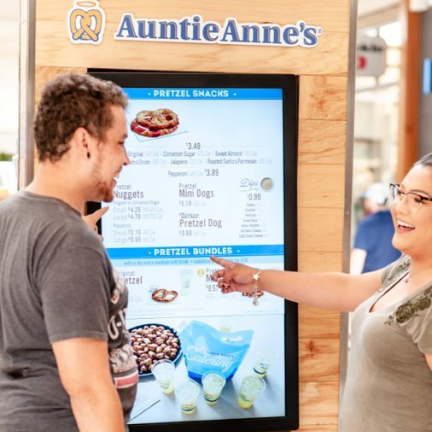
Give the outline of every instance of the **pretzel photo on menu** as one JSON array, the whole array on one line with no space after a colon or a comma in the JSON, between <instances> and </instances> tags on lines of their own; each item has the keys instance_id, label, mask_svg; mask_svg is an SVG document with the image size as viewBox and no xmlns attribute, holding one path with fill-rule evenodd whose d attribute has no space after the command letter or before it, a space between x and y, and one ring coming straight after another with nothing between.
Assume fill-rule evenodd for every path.
<instances>
[{"instance_id":1,"label":"pretzel photo on menu","mask_svg":"<svg viewBox=\"0 0 432 432\"><path fill-rule=\"evenodd\" d=\"M170 134L177 130L179 125L179 119L177 114L172 110L165 108L154 110L145 110L138 112L135 119L131 122L131 130L140 135L152 138L154 138Z\"/></svg>"},{"instance_id":2,"label":"pretzel photo on menu","mask_svg":"<svg viewBox=\"0 0 432 432\"><path fill-rule=\"evenodd\" d=\"M178 292L174 290L160 289L156 289L152 294L152 299L157 302L164 303L169 303L173 301L177 298L178 294Z\"/></svg>"}]
</instances>

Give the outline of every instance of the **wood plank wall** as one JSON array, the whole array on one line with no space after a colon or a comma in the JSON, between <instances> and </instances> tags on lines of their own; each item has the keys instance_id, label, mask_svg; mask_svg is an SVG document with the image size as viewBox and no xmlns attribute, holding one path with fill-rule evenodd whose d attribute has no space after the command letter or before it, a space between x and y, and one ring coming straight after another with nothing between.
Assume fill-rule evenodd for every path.
<instances>
[{"instance_id":1,"label":"wood plank wall","mask_svg":"<svg viewBox=\"0 0 432 432\"><path fill-rule=\"evenodd\" d=\"M255 0L203 0L198 3L193 0L170 0L154 3L131 0L120 2L112 0L101 0L107 19L104 42L99 46L72 45L68 39L66 23L67 12L73 5L72 1L37 0L36 58L36 101L45 82L60 73L71 70L83 73L89 68L113 68L117 69L263 73L291 73L300 75L298 205L299 271L342 271L342 252L344 203L349 17L349 0L311 0L300 2L296 0L270 0L266 2ZM119 42L112 39L123 12L134 13L137 18L179 18L200 14L204 19L223 23L227 17L234 17L240 22L276 23L282 25L295 23L300 19L309 24L323 27L324 31L316 48L261 47L167 43ZM339 385L339 354L340 314L299 306L300 356L300 431L337 432Z\"/></svg>"}]
</instances>

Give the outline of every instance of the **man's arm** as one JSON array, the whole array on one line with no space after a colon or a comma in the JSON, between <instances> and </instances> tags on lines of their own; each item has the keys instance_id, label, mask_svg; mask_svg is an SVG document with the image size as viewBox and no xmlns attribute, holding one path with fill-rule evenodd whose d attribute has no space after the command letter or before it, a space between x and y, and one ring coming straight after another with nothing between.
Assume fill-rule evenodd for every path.
<instances>
[{"instance_id":1,"label":"man's arm","mask_svg":"<svg viewBox=\"0 0 432 432\"><path fill-rule=\"evenodd\" d=\"M72 409L80 432L124 432L124 424L122 408L118 394L114 386L109 367L108 349L107 342L102 340L82 338L75 338L52 343L53 349L57 363L61 381L70 398Z\"/></svg>"}]
</instances>

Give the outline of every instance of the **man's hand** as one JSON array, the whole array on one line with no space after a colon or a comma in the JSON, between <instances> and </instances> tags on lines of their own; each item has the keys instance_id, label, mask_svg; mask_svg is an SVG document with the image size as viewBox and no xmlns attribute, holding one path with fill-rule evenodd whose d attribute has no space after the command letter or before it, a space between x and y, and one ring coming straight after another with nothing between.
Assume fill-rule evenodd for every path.
<instances>
[{"instance_id":1,"label":"man's hand","mask_svg":"<svg viewBox=\"0 0 432 432\"><path fill-rule=\"evenodd\" d=\"M94 231L98 234L98 230L97 223L108 210L110 208L107 206L98 210L91 214L82 217L85 223ZM98 235L102 241L103 240L102 236Z\"/></svg>"}]
</instances>

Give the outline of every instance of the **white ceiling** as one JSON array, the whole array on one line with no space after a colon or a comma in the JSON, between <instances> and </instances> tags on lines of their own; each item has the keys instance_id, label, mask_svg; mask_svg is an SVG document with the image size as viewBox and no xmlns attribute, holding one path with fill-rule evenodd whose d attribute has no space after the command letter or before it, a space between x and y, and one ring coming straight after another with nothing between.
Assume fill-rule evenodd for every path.
<instances>
[{"instance_id":1,"label":"white ceiling","mask_svg":"<svg viewBox=\"0 0 432 432\"><path fill-rule=\"evenodd\" d=\"M358 0L358 16L368 15L369 14L379 10L385 9L389 7L400 3L400 0Z\"/></svg>"}]
</instances>

